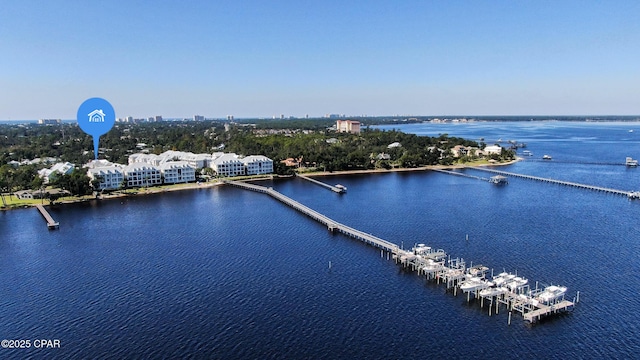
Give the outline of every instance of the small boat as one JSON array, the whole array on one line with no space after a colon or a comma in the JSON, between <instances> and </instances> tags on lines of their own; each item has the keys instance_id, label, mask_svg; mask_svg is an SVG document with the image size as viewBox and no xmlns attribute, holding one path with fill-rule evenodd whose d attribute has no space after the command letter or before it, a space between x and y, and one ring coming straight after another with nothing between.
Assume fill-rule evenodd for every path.
<instances>
[{"instance_id":1,"label":"small boat","mask_svg":"<svg viewBox=\"0 0 640 360\"><path fill-rule=\"evenodd\" d=\"M524 156L532 156L534 155L530 152L532 151L526 150L524 150L523 153Z\"/></svg>"},{"instance_id":2,"label":"small boat","mask_svg":"<svg viewBox=\"0 0 640 360\"><path fill-rule=\"evenodd\" d=\"M546 287L543 292L542 292L536 296L536 299L541 302L546 304L554 302L565 294L568 289L564 286L558 286L552 285Z\"/></svg>"},{"instance_id":3,"label":"small boat","mask_svg":"<svg viewBox=\"0 0 640 360\"><path fill-rule=\"evenodd\" d=\"M466 280L461 283L460 288L464 293L473 291L486 289L495 285L491 282L481 278L474 277Z\"/></svg>"},{"instance_id":4,"label":"small boat","mask_svg":"<svg viewBox=\"0 0 640 360\"><path fill-rule=\"evenodd\" d=\"M441 249L434 250L434 249L424 244L418 244L413 249L412 247L412 252L416 255L423 257L421 258L437 260L438 261L444 259L446 256L446 252Z\"/></svg>"},{"instance_id":5,"label":"small boat","mask_svg":"<svg viewBox=\"0 0 640 360\"><path fill-rule=\"evenodd\" d=\"M347 187L344 186L340 184L336 184L335 187L336 188L338 188L341 192L345 192L347 191Z\"/></svg>"},{"instance_id":6,"label":"small boat","mask_svg":"<svg viewBox=\"0 0 640 360\"><path fill-rule=\"evenodd\" d=\"M489 297L498 296L504 294L508 292L508 289L501 287L490 287L480 291L478 294L482 297Z\"/></svg>"},{"instance_id":7,"label":"small boat","mask_svg":"<svg viewBox=\"0 0 640 360\"><path fill-rule=\"evenodd\" d=\"M493 281L495 285L499 287L503 285L507 282L508 282L514 278L515 278L515 275L504 272L493 277Z\"/></svg>"},{"instance_id":8,"label":"small boat","mask_svg":"<svg viewBox=\"0 0 640 360\"><path fill-rule=\"evenodd\" d=\"M550 160L553 158L549 155L546 154L542 156L543 160Z\"/></svg>"},{"instance_id":9,"label":"small boat","mask_svg":"<svg viewBox=\"0 0 640 360\"><path fill-rule=\"evenodd\" d=\"M633 159L630 157L626 157L626 163L625 161L626 166L631 167L637 167L638 165L638 160L634 159Z\"/></svg>"},{"instance_id":10,"label":"small boat","mask_svg":"<svg viewBox=\"0 0 640 360\"><path fill-rule=\"evenodd\" d=\"M516 291L516 290L525 286L528 282L528 280L524 278L518 277L514 277L513 279L505 283L505 287L506 287L512 291Z\"/></svg>"},{"instance_id":11,"label":"small boat","mask_svg":"<svg viewBox=\"0 0 640 360\"><path fill-rule=\"evenodd\" d=\"M635 131L632 129L627 132L632 133Z\"/></svg>"},{"instance_id":12,"label":"small boat","mask_svg":"<svg viewBox=\"0 0 640 360\"><path fill-rule=\"evenodd\" d=\"M431 259L428 259L427 264L424 265L420 267L420 271L425 274L433 274L440 271L445 269L444 262L445 261L442 261L438 262Z\"/></svg>"}]
</instances>

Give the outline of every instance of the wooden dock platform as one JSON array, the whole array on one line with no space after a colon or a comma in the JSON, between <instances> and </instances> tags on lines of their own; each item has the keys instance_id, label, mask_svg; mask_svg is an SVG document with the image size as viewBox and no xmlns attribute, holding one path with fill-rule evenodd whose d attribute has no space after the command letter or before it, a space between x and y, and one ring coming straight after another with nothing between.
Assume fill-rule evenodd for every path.
<instances>
[{"instance_id":1,"label":"wooden dock platform","mask_svg":"<svg viewBox=\"0 0 640 360\"><path fill-rule=\"evenodd\" d=\"M297 174L296 175L297 177L308 181L328 189L334 192L339 193L341 194L346 192L346 188L342 186L333 186L314 179L303 175Z\"/></svg>"},{"instance_id":2,"label":"wooden dock platform","mask_svg":"<svg viewBox=\"0 0 640 360\"><path fill-rule=\"evenodd\" d=\"M43 205L37 203L36 207L47 222L47 227L50 229L55 229L59 228L59 223L55 221L44 207Z\"/></svg>"},{"instance_id":3,"label":"wooden dock platform","mask_svg":"<svg viewBox=\"0 0 640 360\"><path fill-rule=\"evenodd\" d=\"M523 314L524 320L532 323L540 319L540 318L554 313L566 311L574 307L574 303L568 300L564 300L550 306L539 304L537 309L527 312Z\"/></svg>"}]
</instances>

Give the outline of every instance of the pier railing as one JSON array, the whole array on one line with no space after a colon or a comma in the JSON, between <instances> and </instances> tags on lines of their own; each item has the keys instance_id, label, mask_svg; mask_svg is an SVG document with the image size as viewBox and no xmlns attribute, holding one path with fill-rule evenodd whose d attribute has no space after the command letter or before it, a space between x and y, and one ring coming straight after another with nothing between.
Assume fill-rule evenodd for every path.
<instances>
[{"instance_id":1,"label":"pier railing","mask_svg":"<svg viewBox=\"0 0 640 360\"><path fill-rule=\"evenodd\" d=\"M248 183L233 181L224 181L224 183L249 190L267 194L279 201L289 206L326 226L329 230L339 232L351 237L395 254L397 254L399 247L395 244L338 222L300 203L272 189Z\"/></svg>"}]
</instances>

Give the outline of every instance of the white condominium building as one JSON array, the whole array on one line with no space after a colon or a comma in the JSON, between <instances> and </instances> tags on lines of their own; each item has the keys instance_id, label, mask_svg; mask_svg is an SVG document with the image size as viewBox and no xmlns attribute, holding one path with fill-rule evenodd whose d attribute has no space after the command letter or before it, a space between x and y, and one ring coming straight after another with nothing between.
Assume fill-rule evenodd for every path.
<instances>
[{"instance_id":1,"label":"white condominium building","mask_svg":"<svg viewBox=\"0 0 640 360\"><path fill-rule=\"evenodd\" d=\"M160 171L164 178L164 183L167 184L183 183L195 181L195 169L188 162L184 161L173 161L169 162L165 162L160 165Z\"/></svg>"},{"instance_id":2,"label":"white condominium building","mask_svg":"<svg viewBox=\"0 0 640 360\"><path fill-rule=\"evenodd\" d=\"M124 175L122 167L113 165L109 165L111 166L106 166L90 168L87 173L88 177L92 180L99 180L99 190L112 190L119 189L122 185L124 179Z\"/></svg>"},{"instance_id":3,"label":"white condominium building","mask_svg":"<svg viewBox=\"0 0 640 360\"><path fill-rule=\"evenodd\" d=\"M216 157L219 153L214 155L214 157L211 163L211 168L220 176L238 176L245 175L245 167L243 162L239 159L237 155L233 153L223 154Z\"/></svg>"},{"instance_id":4,"label":"white condominium building","mask_svg":"<svg viewBox=\"0 0 640 360\"><path fill-rule=\"evenodd\" d=\"M273 161L265 156L261 155L253 155L245 157L241 160L245 167L247 176L248 175L268 174L273 172Z\"/></svg>"},{"instance_id":5,"label":"white condominium building","mask_svg":"<svg viewBox=\"0 0 640 360\"><path fill-rule=\"evenodd\" d=\"M152 186L161 184L162 182L160 170L156 167L150 164L144 163L134 163L130 164L124 168L124 174L127 181L127 186L131 187Z\"/></svg>"},{"instance_id":6,"label":"white condominium building","mask_svg":"<svg viewBox=\"0 0 640 360\"><path fill-rule=\"evenodd\" d=\"M136 153L129 156L128 161L129 164L140 163L147 163L156 166L158 166L162 159L158 155L152 154Z\"/></svg>"},{"instance_id":7,"label":"white condominium building","mask_svg":"<svg viewBox=\"0 0 640 360\"><path fill-rule=\"evenodd\" d=\"M192 168L198 169L208 167L212 156L208 154L195 154L190 152L186 152L169 150L164 152L159 155L138 153L130 155L128 160L129 164L139 162L148 163L159 167L162 163L176 161L186 161Z\"/></svg>"}]
</instances>

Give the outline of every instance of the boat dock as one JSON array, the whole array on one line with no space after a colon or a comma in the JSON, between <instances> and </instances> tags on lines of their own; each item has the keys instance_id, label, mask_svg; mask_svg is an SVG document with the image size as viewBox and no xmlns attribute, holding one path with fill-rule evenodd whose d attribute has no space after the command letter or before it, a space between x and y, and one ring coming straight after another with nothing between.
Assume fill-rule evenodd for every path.
<instances>
[{"instance_id":1,"label":"boat dock","mask_svg":"<svg viewBox=\"0 0 640 360\"><path fill-rule=\"evenodd\" d=\"M44 207L43 205L37 203L36 207L47 222L47 227L50 229L55 229L59 228L59 223L55 221Z\"/></svg>"},{"instance_id":2,"label":"boat dock","mask_svg":"<svg viewBox=\"0 0 640 360\"><path fill-rule=\"evenodd\" d=\"M433 171L463 177L475 179L492 183L498 185L507 184L508 182L507 178L501 175L496 175L489 178L480 177L464 173L449 170L441 169L433 169Z\"/></svg>"},{"instance_id":3,"label":"boat dock","mask_svg":"<svg viewBox=\"0 0 640 360\"><path fill-rule=\"evenodd\" d=\"M323 187L328 189L334 192L339 193L341 194L346 192L346 187L339 185L333 186L314 179L303 175L296 174L297 177L306 180Z\"/></svg>"},{"instance_id":4,"label":"boat dock","mask_svg":"<svg viewBox=\"0 0 640 360\"><path fill-rule=\"evenodd\" d=\"M565 311L573 307L575 303L565 300L560 302L549 306L539 304L537 309L526 313L523 316L525 320L533 323L543 317L555 313Z\"/></svg>"},{"instance_id":5,"label":"boat dock","mask_svg":"<svg viewBox=\"0 0 640 360\"><path fill-rule=\"evenodd\" d=\"M475 170L489 172L505 176L520 178L562 185L580 188L602 192L630 197L633 192L629 191L615 189L596 186L589 185L566 181L521 174L503 171L481 167L476 167L468 166L467 168Z\"/></svg>"},{"instance_id":6,"label":"boat dock","mask_svg":"<svg viewBox=\"0 0 640 360\"><path fill-rule=\"evenodd\" d=\"M465 259L448 259L445 251L441 249L435 250L423 244L416 244L411 250L406 250L393 243L340 223L270 188L238 181L224 180L224 184L248 190L265 194L302 213L325 226L332 232L338 232L380 249L383 258L385 251L389 260L391 255L395 262L404 268L414 272L430 281L446 284L447 289L452 289L455 297L459 289L467 294L467 302L471 300L471 295L480 302L480 306L484 307L485 300L489 305L489 316L492 312L495 304L495 313L497 314L501 304L505 304L509 312L508 324L511 322L511 313L515 311L521 313L525 321L534 322L543 317L572 309L577 301L572 302L564 299L564 293L551 301L542 302L540 295L543 291L538 289L537 282L535 290L530 290L525 280L514 275L504 273L494 277L491 270L492 279L483 279L489 269L481 265L466 267ZM490 281L501 277L515 281L521 281L518 286L499 287Z\"/></svg>"}]
</instances>

